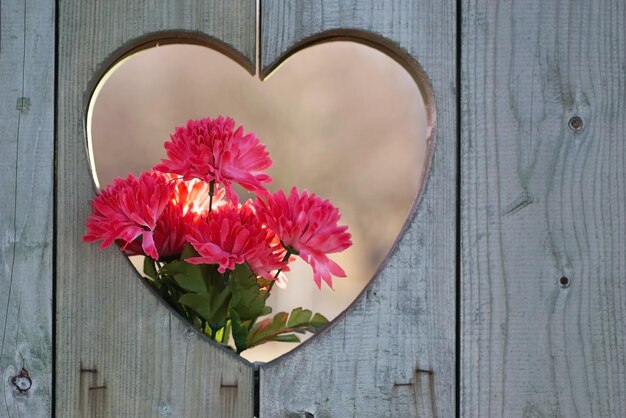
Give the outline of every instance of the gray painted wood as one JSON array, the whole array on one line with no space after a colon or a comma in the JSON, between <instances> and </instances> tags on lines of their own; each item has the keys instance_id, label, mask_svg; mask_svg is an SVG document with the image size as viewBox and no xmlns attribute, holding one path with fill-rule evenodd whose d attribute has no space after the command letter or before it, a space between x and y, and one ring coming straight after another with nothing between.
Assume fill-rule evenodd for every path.
<instances>
[{"instance_id":1,"label":"gray painted wood","mask_svg":"<svg viewBox=\"0 0 626 418\"><path fill-rule=\"evenodd\" d=\"M462 41L462 286L461 415L465 417L510 416L539 417L626 417L626 185L626 4L622 0L528 1L463 0ZM579 131L568 128L569 119L580 115L584 124ZM569 287L560 287L559 280L563 275L571 280Z\"/></svg>"},{"instance_id":2,"label":"gray painted wood","mask_svg":"<svg viewBox=\"0 0 626 418\"><path fill-rule=\"evenodd\" d=\"M456 10L454 1L426 0L398 0L385 2L370 0L301 2L294 0L266 0L261 3L261 65L264 75L277 66L286 55L316 40L326 40L330 37L358 37L365 43L383 45L407 67L411 57L421 64L433 86L427 86L423 78L417 77L432 118L436 101L436 136L433 130L434 153L426 184L405 231L382 270L348 312L318 336L295 350L261 368L260 404L262 417L362 417L455 416L455 233L456 171L455 52ZM433 370L431 375L415 369Z\"/></svg>"},{"instance_id":3,"label":"gray painted wood","mask_svg":"<svg viewBox=\"0 0 626 418\"><path fill-rule=\"evenodd\" d=\"M170 42L173 29L189 31L186 36L200 39L199 33L219 39L232 48L229 54L253 69L255 45L255 2L229 0L173 2L151 1L95 1L71 0L61 2L59 11L58 88L58 161L57 196L58 218L57 299L56 414L60 417L184 417L221 416L251 417L253 413L253 367L231 353L211 345L183 322L142 284L125 256L115 247L100 252L96 246L81 242L85 221L90 212L89 200L93 198L94 192L86 149L85 118L91 90L104 70L125 51L142 45L140 38Z\"/></svg>"},{"instance_id":4,"label":"gray painted wood","mask_svg":"<svg viewBox=\"0 0 626 418\"><path fill-rule=\"evenodd\" d=\"M53 176L54 136L53 132L54 76L54 2L7 0L0 3L0 174L0 293L0 417L45 417L51 414L52 386L52 292ZM28 373L33 384L28 391L20 393L12 383L12 378L19 374L23 367Z\"/></svg>"}]
</instances>

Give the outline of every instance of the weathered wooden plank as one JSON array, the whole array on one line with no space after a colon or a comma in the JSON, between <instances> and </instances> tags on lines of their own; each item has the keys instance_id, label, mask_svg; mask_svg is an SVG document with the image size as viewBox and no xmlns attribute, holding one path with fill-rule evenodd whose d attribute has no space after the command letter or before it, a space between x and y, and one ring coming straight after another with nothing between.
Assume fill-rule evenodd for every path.
<instances>
[{"instance_id":1,"label":"weathered wooden plank","mask_svg":"<svg viewBox=\"0 0 626 418\"><path fill-rule=\"evenodd\" d=\"M261 3L261 64L264 75L277 66L286 55L315 41L342 38L355 39L382 48L409 68L413 59L419 62L431 82L430 86L411 68L423 92L433 123L435 102L437 110L436 146L427 181L415 211L386 265L348 312L313 340L261 368L260 406L262 417L364 417L453 416L455 409L455 237L456 166L455 57L456 8L454 1L426 0L397 0L385 2L370 0L300 2L295 0L266 0ZM417 369L432 370L431 374Z\"/></svg>"},{"instance_id":2,"label":"weathered wooden plank","mask_svg":"<svg viewBox=\"0 0 626 418\"><path fill-rule=\"evenodd\" d=\"M140 282L127 259L115 247L102 252L94 245L81 243L85 219L90 214L89 201L94 195L86 149L85 117L91 90L104 70L124 52L147 41L173 42L177 32L186 31L182 36L203 42L210 36L222 41L232 49L226 52L252 70L254 66L256 14L254 2L226 0L173 2L154 1L97 1L70 0L59 2L58 92L58 204L57 315L57 417L141 417L158 416L185 417L218 416L227 408L232 416L249 417L253 414L253 370L250 364L224 350L212 346L178 318Z\"/></svg>"},{"instance_id":3,"label":"weathered wooden plank","mask_svg":"<svg viewBox=\"0 0 626 418\"><path fill-rule=\"evenodd\" d=\"M462 281L461 415L466 417L507 416L544 417L626 417L626 147L624 140L626 123L626 4L622 0L528 1L464 0L462 10ZM569 287L560 284L561 276L570 279Z\"/></svg>"},{"instance_id":4,"label":"weathered wooden plank","mask_svg":"<svg viewBox=\"0 0 626 418\"><path fill-rule=\"evenodd\" d=\"M52 241L54 128L53 124L54 82L54 2L10 0L0 2L0 117L0 224L0 337L0 417L44 417L51 415L52 385ZM32 381L30 389L21 393L13 383L13 377L19 376L22 368L26 371L16 382L25 390L29 384L26 372Z\"/></svg>"}]
</instances>

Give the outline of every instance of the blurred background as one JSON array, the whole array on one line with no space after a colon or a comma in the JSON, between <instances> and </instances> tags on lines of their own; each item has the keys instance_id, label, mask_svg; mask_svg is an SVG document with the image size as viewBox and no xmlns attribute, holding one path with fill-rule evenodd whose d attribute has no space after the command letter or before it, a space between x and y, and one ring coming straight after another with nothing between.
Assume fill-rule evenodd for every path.
<instances>
[{"instance_id":1,"label":"blurred background","mask_svg":"<svg viewBox=\"0 0 626 418\"><path fill-rule=\"evenodd\" d=\"M348 307L372 277L388 253L406 219L421 183L426 154L427 126L423 100L413 79L397 62L374 48L351 42L331 42L307 48L285 61L272 75L262 82L224 55L203 46L175 45L155 47L132 55L106 75L91 103L89 132L96 180L103 189L113 178L148 170L166 155L162 146L176 126L184 125L187 120L219 115L230 116L248 132L252 130L267 147L274 164L268 171L273 178L269 190L284 189L287 193L292 185L306 189L332 201L342 214L342 223L349 226L354 245L346 251L331 257L344 268L349 277L334 280L334 291L324 285L320 291L314 284L309 266L301 262L292 265L286 289L274 287L269 302L275 313L301 306L334 318ZM243 356L252 361L268 361L294 348L297 344L269 343L244 352Z\"/></svg>"}]
</instances>

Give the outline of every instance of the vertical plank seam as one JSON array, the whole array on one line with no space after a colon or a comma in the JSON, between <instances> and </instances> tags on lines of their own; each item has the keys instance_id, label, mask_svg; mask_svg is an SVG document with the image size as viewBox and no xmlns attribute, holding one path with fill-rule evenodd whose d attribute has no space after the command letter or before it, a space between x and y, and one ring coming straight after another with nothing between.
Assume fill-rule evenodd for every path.
<instances>
[{"instance_id":1,"label":"vertical plank seam","mask_svg":"<svg viewBox=\"0 0 626 418\"><path fill-rule=\"evenodd\" d=\"M255 417L261 417L261 363L256 363L255 361L254 366L254 373L252 381L254 385L253 392L252 403L253 401L252 409Z\"/></svg>"},{"instance_id":2,"label":"vertical plank seam","mask_svg":"<svg viewBox=\"0 0 626 418\"><path fill-rule=\"evenodd\" d=\"M462 83L461 77L462 19L462 0L456 0L455 4L456 10L456 35L455 68L455 85L456 95L455 99L456 115L456 177L456 214L455 218L456 224L455 239L456 243L455 248L456 255L455 266L455 322L455 386L455 417L460 418L461 412L461 313L461 243L462 200L461 171L462 166L461 155L462 148L461 145L461 125L462 121L461 112L462 103L461 102Z\"/></svg>"},{"instance_id":3,"label":"vertical plank seam","mask_svg":"<svg viewBox=\"0 0 626 418\"><path fill-rule=\"evenodd\" d=\"M51 398L50 402L51 418L57 417L56 411L57 401L57 375L56 371L57 361L57 328L56 324L57 316L57 256L58 252L57 243L58 230L57 219L57 206L58 198L57 194L58 188L57 184L58 180L58 138L57 134L58 124L58 96L59 50L59 0L54 1L54 47L53 94L53 135L52 200L52 258L51 262L52 274L52 286L51 339L51 369L52 373L51 380Z\"/></svg>"},{"instance_id":4,"label":"vertical plank seam","mask_svg":"<svg viewBox=\"0 0 626 418\"><path fill-rule=\"evenodd\" d=\"M255 21L256 28L255 33L255 76L260 79L261 71L261 29L261 16L262 0L255 0L255 12L256 16Z\"/></svg>"}]
</instances>

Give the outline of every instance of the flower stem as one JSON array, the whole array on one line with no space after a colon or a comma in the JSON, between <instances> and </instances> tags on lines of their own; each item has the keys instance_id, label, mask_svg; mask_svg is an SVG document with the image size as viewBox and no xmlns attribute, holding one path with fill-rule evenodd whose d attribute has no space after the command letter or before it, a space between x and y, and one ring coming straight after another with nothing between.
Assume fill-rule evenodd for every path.
<instances>
[{"instance_id":1,"label":"flower stem","mask_svg":"<svg viewBox=\"0 0 626 418\"><path fill-rule=\"evenodd\" d=\"M270 282L269 287L269 291L271 291L275 282L278 278L282 270L282 268L278 269L274 277L274 280ZM289 259L292 254L290 250L288 248L287 251L282 261L284 262L288 262Z\"/></svg>"},{"instance_id":2,"label":"flower stem","mask_svg":"<svg viewBox=\"0 0 626 418\"><path fill-rule=\"evenodd\" d=\"M211 180L209 184L209 212L213 211L212 210L212 207L213 199L215 188L215 180Z\"/></svg>"}]
</instances>

